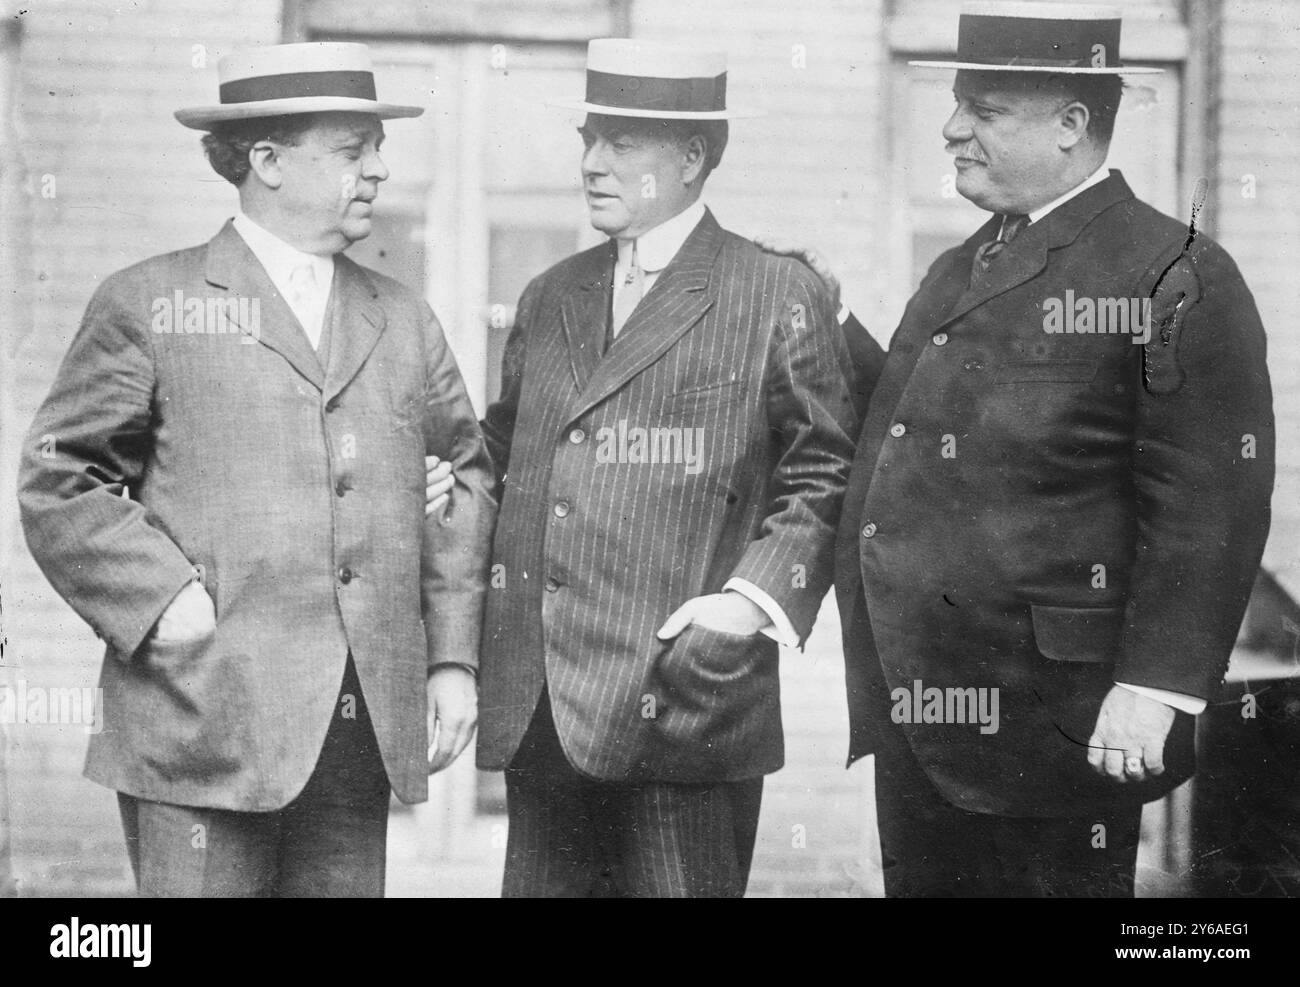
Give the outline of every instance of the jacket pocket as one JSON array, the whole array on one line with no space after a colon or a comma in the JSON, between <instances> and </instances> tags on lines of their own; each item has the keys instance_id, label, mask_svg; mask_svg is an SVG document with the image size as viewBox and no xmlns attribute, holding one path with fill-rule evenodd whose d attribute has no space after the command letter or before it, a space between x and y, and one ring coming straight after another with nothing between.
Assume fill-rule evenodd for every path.
<instances>
[{"instance_id":1,"label":"jacket pocket","mask_svg":"<svg viewBox=\"0 0 1300 987\"><path fill-rule=\"evenodd\" d=\"M716 413L716 409L743 396L744 390L736 386L742 381L728 379L685 388L667 395L658 408L654 417L656 421L665 421L707 417Z\"/></svg>"},{"instance_id":2,"label":"jacket pocket","mask_svg":"<svg viewBox=\"0 0 1300 987\"><path fill-rule=\"evenodd\" d=\"M1031 605L1032 623L1036 646L1043 656L1052 660L1070 662L1113 662L1117 654L1123 626L1124 612L1121 607L1083 608L1037 605Z\"/></svg>"},{"instance_id":3,"label":"jacket pocket","mask_svg":"<svg viewBox=\"0 0 1300 987\"><path fill-rule=\"evenodd\" d=\"M1077 360L1038 360L1034 361L1013 361L1005 363L998 367L994 380L998 384L1048 382L1090 382L1096 375L1099 366L1096 362Z\"/></svg>"}]
</instances>

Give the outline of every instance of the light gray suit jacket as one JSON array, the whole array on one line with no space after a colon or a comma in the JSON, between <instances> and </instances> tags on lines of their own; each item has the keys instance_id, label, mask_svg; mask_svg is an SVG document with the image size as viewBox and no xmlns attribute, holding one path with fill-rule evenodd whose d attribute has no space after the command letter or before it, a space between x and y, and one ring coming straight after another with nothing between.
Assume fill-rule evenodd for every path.
<instances>
[{"instance_id":1,"label":"light gray suit jacket","mask_svg":"<svg viewBox=\"0 0 1300 987\"><path fill-rule=\"evenodd\" d=\"M312 772L334 709L347 654L352 652L389 778L403 802L426 798L426 676L438 659L476 663L494 507L489 456L460 376L436 318L416 293L339 255L330 307L332 345L327 368L251 252L229 222L209 244L153 258L109 277L96 293L25 445L19 493L27 544L54 587L108 644L103 673L105 727L90 743L87 776L124 793L166 802L241 810L274 810L294 799ZM216 632L206 640L182 646L153 642L150 628L197 569L216 606ZM192 299L204 306L207 330L217 300L240 302L230 332L187 332L179 311L171 334L159 312ZM457 481L446 516L425 520L424 455L451 460Z\"/></svg>"}]
</instances>

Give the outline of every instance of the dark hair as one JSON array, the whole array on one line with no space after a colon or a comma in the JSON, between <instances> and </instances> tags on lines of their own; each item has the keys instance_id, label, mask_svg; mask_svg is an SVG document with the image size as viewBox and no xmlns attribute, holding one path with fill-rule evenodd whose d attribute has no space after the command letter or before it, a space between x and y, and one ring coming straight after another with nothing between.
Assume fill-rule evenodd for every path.
<instances>
[{"instance_id":1,"label":"dark hair","mask_svg":"<svg viewBox=\"0 0 1300 987\"><path fill-rule=\"evenodd\" d=\"M297 114L262 118L217 125L202 137L202 145L210 164L219 175L236 187L240 187L251 170L248 153L256 143L265 140L284 146L296 146L304 133L312 127L314 121L310 114Z\"/></svg>"}]
</instances>

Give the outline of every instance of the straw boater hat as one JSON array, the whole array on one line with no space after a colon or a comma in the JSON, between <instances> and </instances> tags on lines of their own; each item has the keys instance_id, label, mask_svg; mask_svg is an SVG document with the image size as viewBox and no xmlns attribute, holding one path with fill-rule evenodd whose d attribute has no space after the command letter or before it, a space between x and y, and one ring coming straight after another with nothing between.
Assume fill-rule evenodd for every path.
<instances>
[{"instance_id":1,"label":"straw boater hat","mask_svg":"<svg viewBox=\"0 0 1300 987\"><path fill-rule=\"evenodd\" d=\"M956 59L944 61L909 61L912 66L954 69L1094 75L1131 75L1161 73L1161 68L1124 66L1120 60L1121 13L1118 8L1088 4L999 2L964 2L959 19Z\"/></svg>"},{"instance_id":2,"label":"straw boater hat","mask_svg":"<svg viewBox=\"0 0 1300 987\"><path fill-rule=\"evenodd\" d=\"M312 42L244 49L223 57L218 63L219 105L180 109L173 114L184 126L205 131L218 124L281 115L338 111L374 114L382 119L416 117L423 113L422 107L384 103L377 100L369 47L358 43Z\"/></svg>"},{"instance_id":3,"label":"straw boater hat","mask_svg":"<svg viewBox=\"0 0 1300 987\"><path fill-rule=\"evenodd\" d=\"M757 112L731 109L726 106L726 53L630 39L595 39L588 44L585 99L581 100L550 101L553 106L612 116L689 120L718 120L757 116Z\"/></svg>"}]
</instances>

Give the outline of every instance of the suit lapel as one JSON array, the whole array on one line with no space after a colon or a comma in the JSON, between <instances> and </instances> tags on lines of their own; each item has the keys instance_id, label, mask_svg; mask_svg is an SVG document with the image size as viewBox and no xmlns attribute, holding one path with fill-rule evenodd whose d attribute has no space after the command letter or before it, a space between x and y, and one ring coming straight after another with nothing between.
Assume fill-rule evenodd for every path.
<instances>
[{"instance_id":1,"label":"suit lapel","mask_svg":"<svg viewBox=\"0 0 1300 987\"><path fill-rule=\"evenodd\" d=\"M205 275L208 284L227 290L234 297L256 300L262 317L258 326L240 326L261 344L277 352L319 390L324 386L324 371L304 331L285 300L280 296L264 269L231 222L227 222L208 247Z\"/></svg>"},{"instance_id":2,"label":"suit lapel","mask_svg":"<svg viewBox=\"0 0 1300 987\"><path fill-rule=\"evenodd\" d=\"M612 240L605 250L595 249L589 252L589 259L576 274L561 302L561 316L576 388L580 392L585 388L601 358L606 324L610 309L611 283L614 261L614 248Z\"/></svg>"},{"instance_id":3,"label":"suit lapel","mask_svg":"<svg viewBox=\"0 0 1300 987\"><path fill-rule=\"evenodd\" d=\"M710 276L725 234L707 209L704 217L634 311L604 358L596 366L570 411L570 421L604 400L655 361L703 316L715 302L715 292L710 290Z\"/></svg>"},{"instance_id":4,"label":"suit lapel","mask_svg":"<svg viewBox=\"0 0 1300 987\"><path fill-rule=\"evenodd\" d=\"M377 301L378 292L361 267L343 255L335 255L335 270L333 292L337 314L331 339L331 351L324 387L324 397L327 401L342 391L357 373L376 344L386 325L386 314Z\"/></svg>"},{"instance_id":5,"label":"suit lapel","mask_svg":"<svg viewBox=\"0 0 1300 987\"><path fill-rule=\"evenodd\" d=\"M988 276L979 288L966 290L943 318L943 325L953 321L980 305L1032 279L1046 267L1049 250L1072 243L1084 228L1101 212L1132 194L1120 173L1113 170L1108 178L1079 194L1028 227L1007 246L990 268ZM994 229L984 239L990 239L997 233Z\"/></svg>"}]
</instances>

